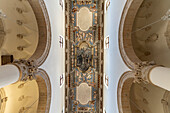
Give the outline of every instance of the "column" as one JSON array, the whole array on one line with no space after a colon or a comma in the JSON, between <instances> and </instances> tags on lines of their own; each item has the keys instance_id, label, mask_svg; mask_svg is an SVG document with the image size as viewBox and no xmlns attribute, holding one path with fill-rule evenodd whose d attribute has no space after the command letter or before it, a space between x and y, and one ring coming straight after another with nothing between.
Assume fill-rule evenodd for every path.
<instances>
[{"instance_id":1,"label":"column","mask_svg":"<svg viewBox=\"0 0 170 113\"><path fill-rule=\"evenodd\" d=\"M20 81L24 81L36 79L35 75L36 76L38 72L38 67L36 61L32 60L16 60L12 63L17 66L21 71Z\"/></svg>"},{"instance_id":2,"label":"column","mask_svg":"<svg viewBox=\"0 0 170 113\"><path fill-rule=\"evenodd\" d=\"M152 63L147 62L143 62L138 64L137 65L137 66L135 70L135 81L141 83L139 82L150 83L154 85L164 89L170 91L170 68L165 67L156 65Z\"/></svg>"},{"instance_id":3,"label":"column","mask_svg":"<svg viewBox=\"0 0 170 113\"><path fill-rule=\"evenodd\" d=\"M155 85L165 89L169 91L170 91L170 68L164 67L155 67L151 69L149 74L148 77L151 83Z\"/></svg>"},{"instance_id":4,"label":"column","mask_svg":"<svg viewBox=\"0 0 170 113\"><path fill-rule=\"evenodd\" d=\"M9 85L18 81L20 77L20 72L18 67L12 64L7 64L9 65L4 65L0 66L0 88L5 87L3 86Z\"/></svg>"},{"instance_id":5,"label":"column","mask_svg":"<svg viewBox=\"0 0 170 113\"><path fill-rule=\"evenodd\" d=\"M35 79L35 77L38 71L37 70L37 66L35 61L19 60L14 61L12 64L10 64L0 66L0 88L1 88L8 85L12 84L18 81L25 81Z\"/></svg>"}]
</instances>

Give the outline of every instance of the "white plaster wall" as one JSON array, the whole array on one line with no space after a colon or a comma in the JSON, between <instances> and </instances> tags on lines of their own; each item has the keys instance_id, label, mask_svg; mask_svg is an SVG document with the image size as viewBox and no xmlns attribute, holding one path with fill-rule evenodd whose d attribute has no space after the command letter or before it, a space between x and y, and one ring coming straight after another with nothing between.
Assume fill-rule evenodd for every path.
<instances>
[{"instance_id":1,"label":"white plaster wall","mask_svg":"<svg viewBox=\"0 0 170 113\"><path fill-rule=\"evenodd\" d=\"M65 56L64 53L64 49L60 48L59 41L59 35L60 35L64 36L65 32L64 33L65 27L64 12L62 12L62 9L60 5L59 4L59 0L45 0L46 6L48 11L51 24L51 30L52 34L51 47L49 55L47 58L47 60L45 62L41 67L41 68L45 69L49 76L51 81L52 90L51 105L50 109L50 113L61 113L62 109L64 105L64 84L60 89L60 75L64 73L65 72L64 67L64 60Z\"/></svg>"},{"instance_id":2,"label":"white plaster wall","mask_svg":"<svg viewBox=\"0 0 170 113\"><path fill-rule=\"evenodd\" d=\"M122 12L125 4L126 0L110 0L111 2L107 12L105 14L105 37L109 35L110 39L110 46L105 57L105 59L106 57L108 62L105 62L108 68L109 69L105 69L106 73L108 73L109 81L109 86L107 91L105 88L104 97L105 99L107 96L107 99L108 100L104 99L104 106L106 110L107 113L120 113L118 112L117 99L117 88L119 80L119 79L124 72L129 70L127 66L124 63L120 55L119 48L118 39L119 25L121 17Z\"/></svg>"}]
</instances>

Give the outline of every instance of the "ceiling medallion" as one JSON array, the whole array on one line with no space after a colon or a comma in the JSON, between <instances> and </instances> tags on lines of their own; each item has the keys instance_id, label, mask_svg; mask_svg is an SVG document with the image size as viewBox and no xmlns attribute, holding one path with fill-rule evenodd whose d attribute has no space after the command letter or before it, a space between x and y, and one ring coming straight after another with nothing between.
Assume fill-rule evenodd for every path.
<instances>
[{"instance_id":1,"label":"ceiling medallion","mask_svg":"<svg viewBox=\"0 0 170 113\"><path fill-rule=\"evenodd\" d=\"M76 65L79 69L80 71L84 73L89 69L90 69L90 68L92 65L93 57L92 59L93 56L92 51L92 47L90 47L90 45L85 41L84 41L80 43L76 49Z\"/></svg>"}]
</instances>

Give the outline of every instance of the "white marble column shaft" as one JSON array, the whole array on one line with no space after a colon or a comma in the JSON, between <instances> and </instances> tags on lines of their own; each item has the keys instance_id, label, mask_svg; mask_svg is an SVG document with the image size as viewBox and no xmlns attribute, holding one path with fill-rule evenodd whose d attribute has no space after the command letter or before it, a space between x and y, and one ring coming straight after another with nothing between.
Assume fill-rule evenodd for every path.
<instances>
[{"instance_id":1,"label":"white marble column shaft","mask_svg":"<svg viewBox=\"0 0 170 113\"><path fill-rule=\"evenodd\" d=\"M148 75L149 81L153 84L157 86L167 90L170 91L170 68L158 66L159 67L155 67L151 69Z\"/></svg>"}]
</instances>

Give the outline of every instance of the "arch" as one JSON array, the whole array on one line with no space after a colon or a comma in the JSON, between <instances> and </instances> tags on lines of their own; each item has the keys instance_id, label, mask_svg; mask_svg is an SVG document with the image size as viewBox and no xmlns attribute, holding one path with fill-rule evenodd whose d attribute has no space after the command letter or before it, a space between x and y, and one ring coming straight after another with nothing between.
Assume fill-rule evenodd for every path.
<instances>
[{"instance_id":1,"label":"arch","mask_svg":"<svg viewBox=\"0 0 170 113\"><path fill-rule=\"evenodd\" d=\"M47 10L45 4L43 0L28 0L28 1L30 4L35 14L37 21L39 33L39 40L36 51L34 53L30 59L36 59L39 66L43 64L43 63L46 59L49 53L50 48L51 44L51 29L50 22Z\"/></svg>"},{"instance_id":2,"label":"arch","mask_svg":"<svg viewBox=\"0 0 170 113\"><path fill-rule=\"evenodd\" d=\"M121 19L119 29L119 47L122 58L127 66L132 69L134 69L136 64L134 63L138 63L142 61L137 57L137 56L134 51L133 48L131 40L131 34L134 20L138 10L139 9L141 4L142 4L143 0L127 0L127 1L124 8Z\"/></svg>"},{"instance_id":3,"label":"arch","mask_svg":"<svg viewBox=\"0 0 170 113\"><path fill-rule=\"evenodd\" d=\"M135 74L133 72L129 71L127 72L125 72L121 77L118 84L117 93L118 97L117 97L119 113L132 113L130 105L130 99L129 101L130 95L130 90L134 80Z\"/></svg>"},{"instance_id":4,"label":"arch","mask_svg":"<svg viewBox=\"0 0 170 113\"><path fill-rule=\"evenodd\" d=\"M39 87L39 102L38 106L37 113L49 113L50 106L51 100L51 85L50 80L47 73L42 69L39 69L38 74L36 77L38 79L36 80Z\"/></svg>"}]
</instances>

